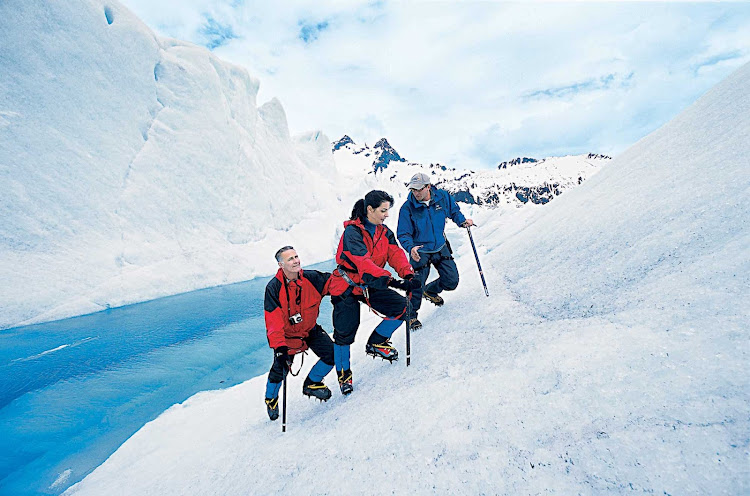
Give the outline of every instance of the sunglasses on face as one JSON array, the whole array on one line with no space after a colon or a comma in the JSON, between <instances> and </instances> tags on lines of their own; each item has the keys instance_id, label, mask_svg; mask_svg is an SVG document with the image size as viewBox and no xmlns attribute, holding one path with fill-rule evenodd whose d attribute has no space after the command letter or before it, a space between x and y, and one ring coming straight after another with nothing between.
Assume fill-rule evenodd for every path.
<instances>
[{"instance_id":1,"label":"sunglasses on face","mask_svg":"<svg viewBox=\"0 0 750 496\"><path fill-rule=\"evenodd\" d=\"M424 190L429 185L426 185L421 188L415 189L417 188L412 188L411 191L414 192L420 192Z\"/></svg>"}]
</instances>

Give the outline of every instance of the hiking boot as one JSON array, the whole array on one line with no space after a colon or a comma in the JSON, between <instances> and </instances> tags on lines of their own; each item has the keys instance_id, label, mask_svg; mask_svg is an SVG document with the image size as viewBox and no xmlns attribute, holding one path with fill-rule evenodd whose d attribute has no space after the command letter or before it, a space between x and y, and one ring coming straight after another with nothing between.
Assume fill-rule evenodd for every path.
<instances>
[{"instance_id":1,"label":"hiking boot","mask_svg":"<svg viewBox=\"0 0 750 496\"><path fill-rule=\"evenodd\" d=\"M352 373L350 369L348 370L343 370L338 373L338 380L342 394L346 395L350 394L353 390L352 379Z\"/></svg>"},{"instance_id":2,"label":"hiking boot","mask_svg":"<svg viewBox=\"0 0 750 496\"><path fill-rule=\"evenodd\" d=\"M265 398L265 403L267 407L267 412L269 417L271 421L277 420L279 416L278 397L276 398Z\"/></svg>"},{"instance_id":3,"label":"hiking boot","mask_svg":"<svg viewBox=\"0 0 750 496\"><path fill-rule=\"evenodd\" d=\"M409 325L411 330L417 330L422 328L422 323L416 318L414 318L409 320Z\"/></svg>"},{"instance_id":4,"label":"hiking boot","mask_svg":"<svg viewBox=\"0 0 750 496\"><path fill-rule=\"evenodd\" d=\"M307 396L316 398L322 401L326 401L330 398L332 394L329 388L322 382L315 382L311 381L308 376L304 382L302 393Z\"/></svg>"},{"instance_id":5,"label":"hiking boot","mask_svg":"<svg viewBox=\"0 0 750 496\"><path fill-rule=\"evenodd\" d=\"M423 296L424 298L432 303L437 306L441 306L445 303L444 302L443 298L439 295L434 293L430 293L426 291L424 291Z\"/></svg>"},{"instance_id":6,"label":"hiking boot","mask_svg":"<svg viewBox=\"0 0 750 496\"><path fill-rule=\"evenodd\" d=\"M387 339L383 342L378 344L372 343L368 343L366 346L366 353L374 357L378 357L391 362L398 360L398 352L391 344L390 340Z\"/></svg>"}]
</instances>

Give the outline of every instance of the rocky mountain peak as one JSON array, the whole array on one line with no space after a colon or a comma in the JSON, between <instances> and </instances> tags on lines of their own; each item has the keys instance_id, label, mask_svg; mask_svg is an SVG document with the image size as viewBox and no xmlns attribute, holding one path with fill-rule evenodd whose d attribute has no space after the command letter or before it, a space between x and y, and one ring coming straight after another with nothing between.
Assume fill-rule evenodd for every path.
<instances>
[{"instance_id":1,"label":"rocky mountain peak","mask_svg":"<svg viewBox=\"0 0 750 496\"><path fill-rule=\"evenodd\" d=\"M336 151L344 146L348 144L355 144L353 140L347 135L345 135L340 139L332 143L332 151Z\"/></svg>"},{"instance_id":2,"label":"rocky mountain peak","mask_svg":"<svg viewBox=\"0 0 750 496\"><path fill-rule=\"evenodd\" d=\"M526 163L535 163L539 161L533 158L523 157L519 157L509 161L505 161L500 163L497 167L499 169L506 169L513 166Z\"/></svg>"},{"instance_id":3,"label":"rocky mountain peak","mask_svg":"<svg viewBox=\"0 0 750 496\"><path fill-rule=\"evenodd\" d=\"M382 138L375 144L374 148L377 154L377 158L373 163L374 172L387 168L389 163L392 161L402 162L406 162L406 159L402 158L394 148L389 143L386 138Z\"/></svg>"}]
</instances>

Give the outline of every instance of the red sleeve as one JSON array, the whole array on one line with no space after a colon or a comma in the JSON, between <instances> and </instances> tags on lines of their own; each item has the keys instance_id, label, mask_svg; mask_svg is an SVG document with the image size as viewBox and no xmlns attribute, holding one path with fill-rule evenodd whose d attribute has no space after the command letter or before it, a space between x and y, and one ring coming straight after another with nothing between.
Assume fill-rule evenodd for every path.
<instances>
[{"instance_id":1,"label":"red sleeve","mask_svg":"<svg viewBox=\"0 0 750 496\"><path fill-rule=\"evenodd\" d=\"M266 287L264 302L264 314L269 346L274 349L280 346L286 346L284 327L286 322L284 313L279 298L279 294L281 287L281 282L274 278Z\"/></svg>"}]
</instances>

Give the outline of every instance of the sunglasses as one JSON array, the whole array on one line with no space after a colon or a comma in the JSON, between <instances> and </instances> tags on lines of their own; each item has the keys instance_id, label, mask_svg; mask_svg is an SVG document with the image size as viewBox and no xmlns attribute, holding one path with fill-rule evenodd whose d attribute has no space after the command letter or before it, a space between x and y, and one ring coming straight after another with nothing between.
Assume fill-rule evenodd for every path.
<instances>
[{"instance_id":1,"label":"sunglasses","mask_svg":"<svg viewBox=\"0 0 750 496\"><path fill-rule=\"evenodd\" d=\"M422 191L430 185L426 185L421 188L411 188L411 191L414 192L420 192Z\"/></svg>"}]
</instances>

